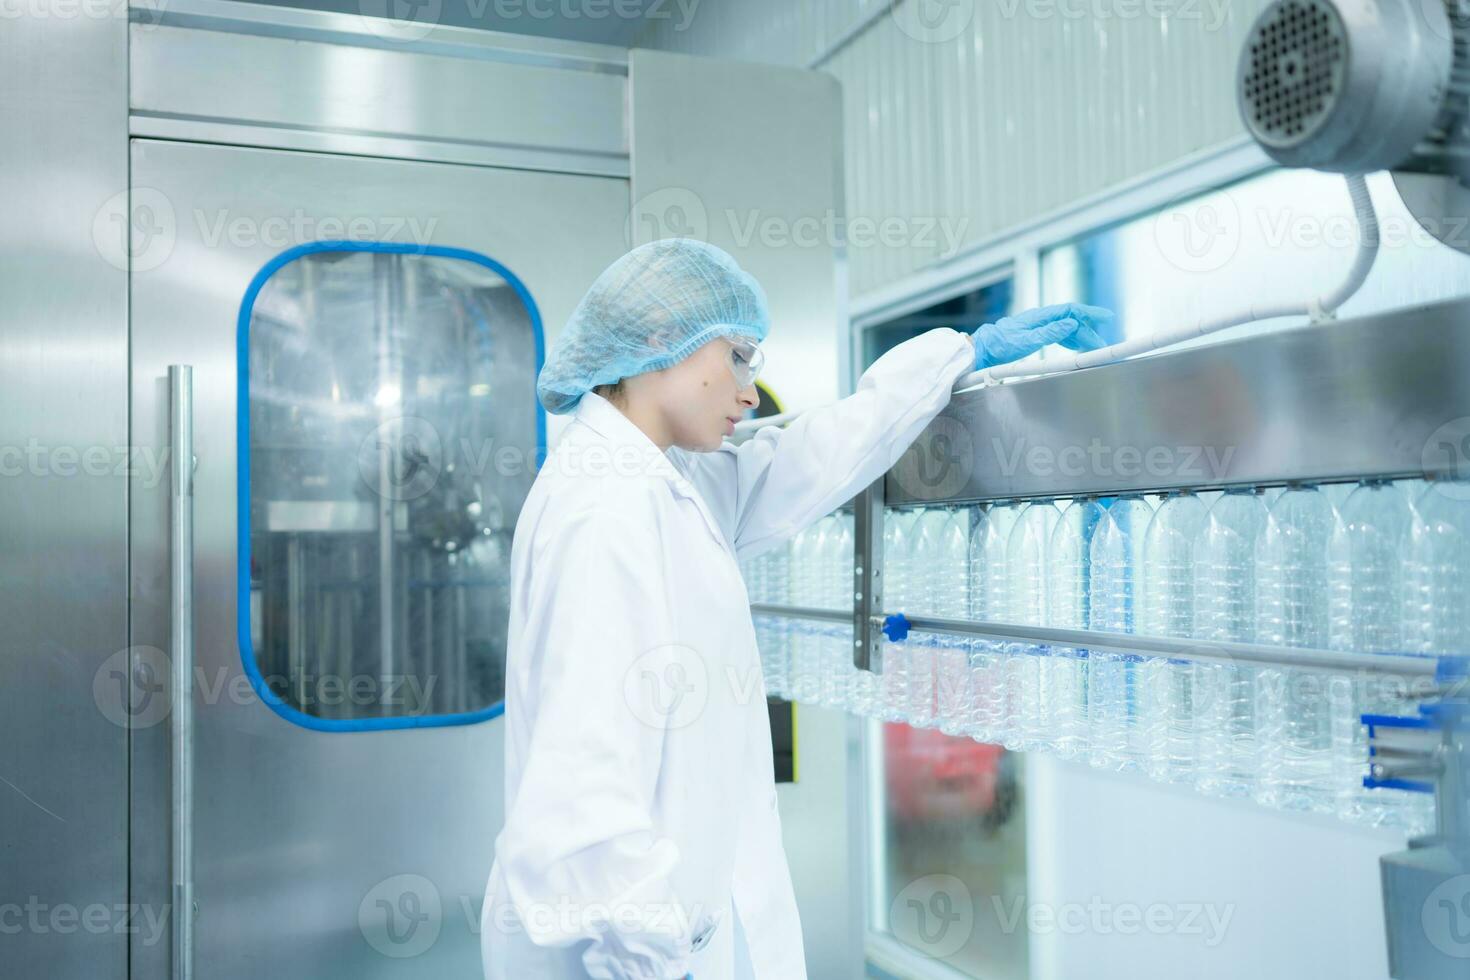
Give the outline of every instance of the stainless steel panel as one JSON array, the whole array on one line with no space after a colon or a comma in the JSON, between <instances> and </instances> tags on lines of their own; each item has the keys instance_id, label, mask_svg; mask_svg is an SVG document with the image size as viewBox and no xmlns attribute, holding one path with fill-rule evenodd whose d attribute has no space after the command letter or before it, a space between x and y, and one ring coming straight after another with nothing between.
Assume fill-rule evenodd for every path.
<instances>
[{"instance_id":1,"label":"stainless steel panel","mask_svg":"<svg viewBox=\"0 0 1470 980\"><path fill-rule=\"evenodd\" d=\"M819 73L784 68L728 63L636 49L630 53L633 155L631 234L635 244L661 237L687 236L705 240L730 252L767 290L773 327L764 347L768 356L761 380L782 400L784 409L799 409L835 399L840 393L839 365L846 364L845 290L839 288L840 230L843 213L840 91L831 78Z\"/></svg>"},{"instance_id":2,"label":"stainless steel panel","mask_svg":"<svg viewBox=\"0 0 1470 980\"><path fill-rule=\"evenodd\" d=\"M887 476L889 504L1089 495L1194 487L1257 486L1450 473L1470 477L1470 331L1470 301L1455 302L1281 332L1054 377L958 393Z\"/></svg>"},{"instance_id":3,"label":"stainless steel panel","mask_svg":"<svg viewBox=\"0 0 1470 980\"><path fill-rule=\"evenodd\" d=\"M5 134L0 166L4 218L0 225L0 575L0 744L0 971L9 977L123 978L127 971L127 703L118 684L128 678L126 582L127 311L126 23L119 18L65 12L47 3L6 8L0 27L0 131ZM142 918L134 943L157 941Z\"/></svg>"},{"instance_id":4,"label":"stainless steel panel","mask_svg":"<svg viewBox=\"0 0 1470 980\"><path fill-rule=\"evenodd\" d=\"M628 155L624 117L626 77L608 69L614 63L527 58L523 48L511 52L508 60L490 57L498 48L442 45L419 51L403 45L377 46L383 39L360 25L357 36L333 30L326 41L312 31L265 34L261 24L215 15L209 18L180 18L185 26L141 20L132 27L130 98L135 133L203 141L324 150L370 155L625 175ZM214 3L208 9L249 5Z\"/></svg>"},{"instance_id":5,"label":"stainless steel panel","mask_svg":"<svg viewBox=\"0 0 1470 980\"><path fill-rule=\"evenodd\" d=\"M621 180L200 145L133 141L132 173L168 229L133 280L133 439L150 454L167 443L165 371L169 363L191 363L195 378L196 793L195 816L196 974L214 980L268 976L334 978L478 976L478 914L502 811L502 724L372 732L324 733L296 727L257 699L243 674L237 640L236 557L236 319L247 284L269 259L296 242L262 234L287 217L287 228L319 228L324 220L365 219L376 236L412 242L415 228L429 243L473 249L505 263L535 296L550 334L565 320L590 281L621 252L628 186ZM153 725L134 734L133 886L139 901L161 901L168 888L168 852L157 829L168 825L167 725ZM168 632L167 488L139 478L132 499L133 641L161 647ZM165 975L166 951L134 948L135 976ZM429 916L394 920L401 943L374 926L387 913Z\"/></svg>"}]
</instances>

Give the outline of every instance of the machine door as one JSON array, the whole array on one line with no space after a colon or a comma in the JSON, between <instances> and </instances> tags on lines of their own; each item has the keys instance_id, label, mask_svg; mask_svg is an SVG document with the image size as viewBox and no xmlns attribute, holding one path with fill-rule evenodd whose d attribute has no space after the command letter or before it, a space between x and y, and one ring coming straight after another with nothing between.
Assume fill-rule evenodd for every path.
<instances>
[{"instance_id":1,"label":"machine door","mask_svg":"<svg viewBox=\"0 0 1470 980\"><path fill-rule=\"evenodd\" d=\"M563 323L588 283L625 248L627 182L617 179L141 140L132 144L131 313L132 426L131 563L131 901L156 913L131 942L133 976L168 976L171 953L171 818L184 811L193 842L194 976L214 979L478 976L478 913L503 812L501 705L509 535L546 440L533 383L547 340L542 325ZM171 624L181 598L170 570L169 365L192 365L193 800L172 806L170 708L157 694L172 667Z\"/></svg>"}]
</instances>

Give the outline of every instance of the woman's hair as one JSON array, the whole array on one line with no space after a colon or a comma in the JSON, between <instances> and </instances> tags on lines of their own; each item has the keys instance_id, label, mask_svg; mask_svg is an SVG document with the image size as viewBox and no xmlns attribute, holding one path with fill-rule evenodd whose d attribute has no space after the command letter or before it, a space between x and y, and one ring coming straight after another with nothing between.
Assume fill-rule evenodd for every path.
<instances>
[{"instance_id":1,"label":"woman's hair","mask_svg":"<svg viewBox=\"0 0 1470 980\"><path fill-rule=\"evenodd\" d=\"M625 394L625 390L621 378L619 381L609 384L601 384L593 387L592 391L602 397L610 401L616 402L622 400Z\"/></svg>"}]
</instances>

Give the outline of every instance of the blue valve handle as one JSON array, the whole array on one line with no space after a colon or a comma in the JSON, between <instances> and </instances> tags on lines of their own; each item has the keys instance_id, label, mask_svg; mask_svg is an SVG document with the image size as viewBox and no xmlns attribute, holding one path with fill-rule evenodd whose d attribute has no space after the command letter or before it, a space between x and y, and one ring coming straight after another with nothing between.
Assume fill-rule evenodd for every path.
<instances>
[{"instance_id":1,"label":"blue valve handle","mask_svg":"<svg viewBox=\"0 0 1470 980\"><path fill-rule=\"evenodd\" d=\"M890 642L902 642L907 638L912 625L902 613L897 613L886 616L882 631Z\"/></svg>"}]
</instances>

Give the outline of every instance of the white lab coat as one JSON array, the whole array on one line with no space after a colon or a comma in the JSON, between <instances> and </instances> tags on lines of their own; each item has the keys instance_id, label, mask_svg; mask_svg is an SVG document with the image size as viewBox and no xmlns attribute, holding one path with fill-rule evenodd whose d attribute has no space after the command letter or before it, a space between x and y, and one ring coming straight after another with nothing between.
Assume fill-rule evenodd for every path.
<instances>
[{"instance_id":1,"label":"white lab coat","mask_svg":"<svg viewBox=\"0 0 1470 980\"><path fill-rule=\"evenodd\" d=\"M795 980L806 976L798 912L782 843L767 712L748 597L736 562L789 538L845 502L891 467L929 421L948 403L954 381L973 367L973 350L964 333L939 328L898 346L872 365L849 398L804 414L784 430L767 427L745 443L702 454L659 449L608 401L588 393L538 475L519 516L513 540L506 690L505 826L499 835L480 925L485 974L491 980L591 977Z\"/></svg>"}]
</instances>

